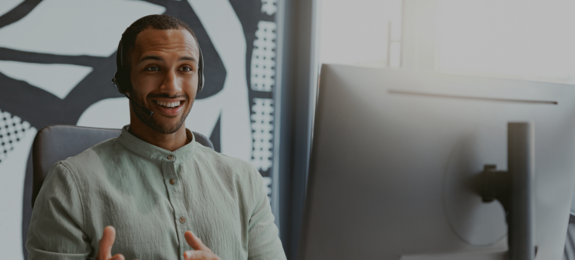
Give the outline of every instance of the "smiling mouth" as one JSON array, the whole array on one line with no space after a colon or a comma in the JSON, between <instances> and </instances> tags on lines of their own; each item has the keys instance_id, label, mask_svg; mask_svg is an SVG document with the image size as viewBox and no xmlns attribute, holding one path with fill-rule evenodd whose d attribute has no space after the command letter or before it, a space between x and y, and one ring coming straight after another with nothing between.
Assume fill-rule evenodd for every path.
<instances>
[{"instance_id":1,"label":"smiling mouth","mask_svg":"<svg viewBox=\"0 0 575 260\"><path fill-rule=\"evenodd\" d=\"M169 108L176 108L182 105L183 103L183 101L168 102L153 100L154 103L162 107Z\"/></svg>"}]
</instances>

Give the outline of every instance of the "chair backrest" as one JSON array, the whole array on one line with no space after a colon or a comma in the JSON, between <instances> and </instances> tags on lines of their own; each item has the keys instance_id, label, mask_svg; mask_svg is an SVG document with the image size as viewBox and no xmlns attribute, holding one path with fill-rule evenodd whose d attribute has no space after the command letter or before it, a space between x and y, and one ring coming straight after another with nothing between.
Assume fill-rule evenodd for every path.
<instances>
[{"instance_id":1,"label":"chair backrest","mask_svg":"<svg viewBox=\"0 0 575 260\"><path fill-rule=\"evenodd\" d=\"M567 236L565 242L564 255L563 260L575 260L575 213L571 212L570 217L569 215L569 220L567 232Z\"/></svg>"},{"instance_id":2,"label":"chair backrest","mask_svg":"<svg viewBox=\"0 0 575 260\"><path fill-rule=\"evenodd\" d=\"M117 137L121 133L121 129L113 129L97 128L63 125L55 125L42 128L36 135L32 148L33 174L32 207L50 168L57 162L78 154L94 145L111 138ZM197 132L193 132L197 142L209 148L214 149L211 141L205 136Z\"/></svg>"}]
</instances>

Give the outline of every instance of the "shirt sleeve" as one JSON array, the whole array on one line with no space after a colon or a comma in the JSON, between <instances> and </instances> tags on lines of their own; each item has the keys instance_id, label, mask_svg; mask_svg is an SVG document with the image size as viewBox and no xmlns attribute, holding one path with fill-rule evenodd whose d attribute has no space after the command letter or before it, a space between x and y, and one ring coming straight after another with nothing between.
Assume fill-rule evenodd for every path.
<instances>
[{"instance_id":1,"label":"shirt sleeve","mask_svg":"<svg viewBox=\"0 0 575 260\"><path fill-rule=\"evenodd\" d=\"M279 238L278 230L274 222L274 217L271 211L270 203L267 194L264 189L263 179L258 171L254 168L252 168L256 176L254 191L255 189L255 206L249 221L248 230L248 260L285 260L286 258L281 242Z\"/></svg>"},{"instance_id":2,"label":"shirt sleeve","mask_svg":"<svg viewBox=\"0 0 575 260\"><path fill-rule=\"evenodd\" d=\"M35 202L27 237L26 246L29 255L28 260L43 259L86 259L92 251L88 237L82 229L84 223L83 208L80 194L76 184L75 176L63 162L58 162L51 168Z\"/></svg>"}]
</instances>

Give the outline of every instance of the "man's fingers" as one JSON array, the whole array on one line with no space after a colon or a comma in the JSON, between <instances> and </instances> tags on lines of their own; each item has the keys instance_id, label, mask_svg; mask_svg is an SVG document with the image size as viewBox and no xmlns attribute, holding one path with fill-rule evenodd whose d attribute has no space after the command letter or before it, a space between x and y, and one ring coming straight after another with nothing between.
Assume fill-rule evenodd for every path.
<instances>
[{"instance_id":1,"label":"man's fingers","mask_svg":"<svg viewBox=\"0 0 575 260\"><path fill-rule=\"evenodd\" d=\"M111 248L115 241L116 232L114 227L112 226L108 226L104 229L102 237L99 242L99 247L101 248L103 247L112 249Z\"/></svg>"},{"instance_id":2,"label":"man's fingers","mask_svg":"<svg viewBox=\"0 0 575 260\"><path fill-rule=\"evenodd\" d=\"M184 259L187 260L207 260L214 259L213 256L213 254L205 252L206 251L193 251L189 250L191 251L186 251L184 254Z\"/></svg>"},{"instance_id":3,"label":"man's fingers","mask_svg":"<svg viewBox=\"0 0 575 260\"><path fill-rule=\"evenodd\" d=\"M98 258L108 259L111 258L111 250L115 240L116 232L113 226L107 226L104 230L102 237L99 242ZM123 255L122 258L120 259L123 259Z\"/></svg>"},{"instance_id":4,"label":"man's fingers","mask_svg":"<svg viewBox=\"0 0 575 260\"><path fill-rule=\"evenodd\" d=\"M110 259L113 260L125 260L125 257L121 254L117 254L115 255Z\"/></svg>"},{"instance_id":5,"label":"man's fingers","mask_svg":"<svg viewBox=\"0 0 575 260\"><path fill-rule=\"evenodd\" d=\"M195 251L192 250L184 252L184 260L221 260L218 256L213 253L208 247L203 244L203 242L190 231L186 231L184 235L187 242Z\"/></svg>"},{"instance_id":6,"label":"man's fingers","mask_svg":"<svg viewBox=\"0 0 575 260\"><path fill-rule=\"evenodd\" d=\"M207 251L211 253L212 251L202 243L202 241L198 238L190 231L186 231L184 235L187 242L194 250L198 250Z\"/></svg>"}]
</instances>

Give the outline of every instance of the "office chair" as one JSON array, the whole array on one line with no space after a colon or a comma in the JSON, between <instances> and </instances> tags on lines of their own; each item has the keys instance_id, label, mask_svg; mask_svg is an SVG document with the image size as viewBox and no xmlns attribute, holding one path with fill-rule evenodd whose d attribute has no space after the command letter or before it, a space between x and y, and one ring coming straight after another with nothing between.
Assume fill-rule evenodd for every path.
<instances>
[{"instance_id":1,"label":"office chair","mask_svg":"<svg viewBox=\"0 0 575 260\"><path fill-rule=\"evenodd\" d=\"M567 230L567 236L565 242L564 256L563 259L566 260L575 260L575 213L571 212L570 216L569 217L569 222Z\"/></svg>"},{"instance_id":2,"label":"office chair","mask_svg":"<svg viewBox=\"0 0 575 260\"><path fill-rule=\"evenodd\" d=\"M57 162L78 154L96 144L108 139L116 137L121 133L121 129L112 129L85 127L65 125L54 125L45 127L38 131L34 140L32 150L33 174L32 207L50 168ZM197 132L193 132L195 138L197 142L209 148L213 149L213 144L207 137Z\"/></svg>"}]
</instances>

